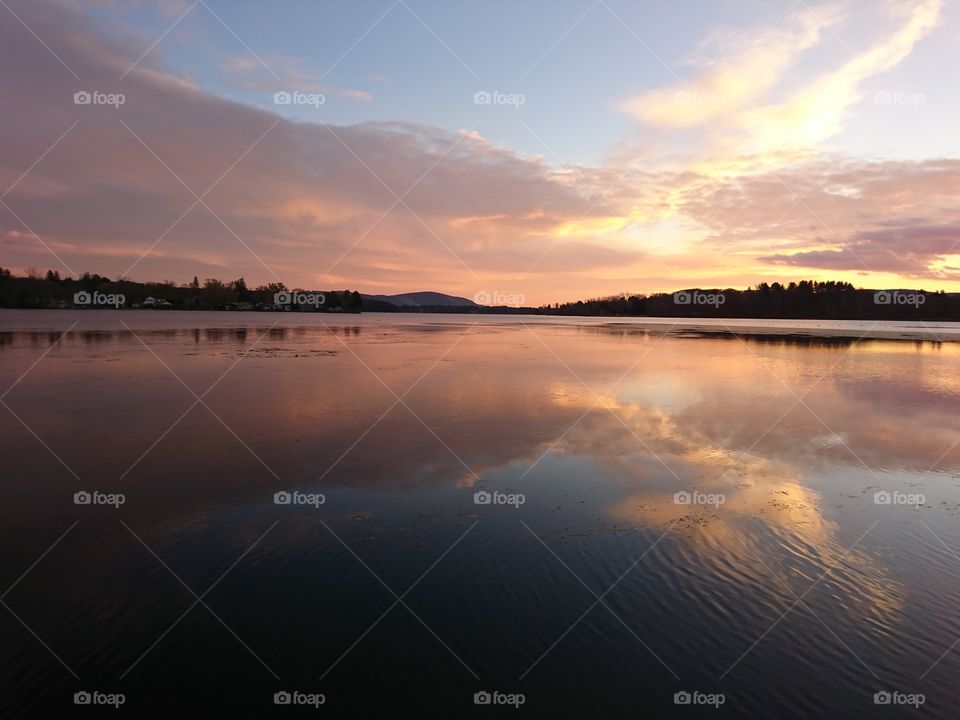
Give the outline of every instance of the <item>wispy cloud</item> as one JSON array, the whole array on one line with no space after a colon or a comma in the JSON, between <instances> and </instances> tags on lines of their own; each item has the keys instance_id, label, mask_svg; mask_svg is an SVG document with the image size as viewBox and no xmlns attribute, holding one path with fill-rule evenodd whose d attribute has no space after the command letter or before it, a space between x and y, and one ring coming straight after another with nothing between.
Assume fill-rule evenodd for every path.
<instances>
[{"instance_id":1,"label":"wispy cloud","mask_svg":"<svg viewBox=\"0 0 960 720\"><path fill-rule=\"evenodd\" d=\"M862 100L861 86L866 80L895 68L938 23L943 0L924 0L907 4L890 1L873 5L873 12L887 13L888 26L867 42L867 48L854 52L834 32L860 20L847 4L818 6L795 11L770 29L758 26L746 31L720 33L702 47L694 64L700 72L693 79L624 100L619 107L647 125L665 128L690 128L697 132L681 136L689 148L709 158L698 163L697 170L710 173L738 173L745 168L740 156L749 156L749 166L758 170L816 152L822 142L842 132L849 109ZM840 46L848 59L809 78L810 69L797 69L804 55L827 41Z\"/></svg>"},{"instance_id":2,"label":"wispy cloud","mask_svg":"<svg viewBox=\"0 0 960 720\"><path fill-rule=\"evenodd\" d=\"M817 45L823 38L827 30L839 23L843 16L836 7L821 7L799 11L780 22L780 27L756 27L746 30L719 32L705 42L696 56L689 59L687 64L695 66L698 72L692 79L678 82L670 87L645 92L620 102L619 107L644 123L658 127L686 127L713 123L721 118L734 116L743 109L757 105L782 81L785 73L796 64L801 53Z\"/></svg>"}]
</instances>

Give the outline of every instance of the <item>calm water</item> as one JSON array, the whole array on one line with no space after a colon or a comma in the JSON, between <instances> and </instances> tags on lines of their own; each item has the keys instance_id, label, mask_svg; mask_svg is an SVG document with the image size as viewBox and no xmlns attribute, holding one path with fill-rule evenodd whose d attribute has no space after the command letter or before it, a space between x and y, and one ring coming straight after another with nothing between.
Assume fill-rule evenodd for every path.
<instances>
[{"instance_id":1,"label":"calm water","mask_svg":"<svg viewBox=\"0 0 960 720\"><path fill-rule=\"evenodd\" d=\"M274 692L323 693L327 717L354 717L385 709L431 717L705 717L780 718L957 717L960 611L960 345L949 342L726 336L642 323L463 316L301 316L228 313L0 312L0 528L0 715L54 717L72 713L76 691L125 694L122 714L141 717L164 708L276 712ZM478 691L524 694L521 710L473 705ZM879 691L924 695L923 708L875 706ZM675 692L724 694L721 708L674 705ZM80 491L124 495L122 506L74 504ZM311 504L274 504L275 493L299 491ZM475 504L478 491L515 504Z\"/></svg>"}]
</instances>

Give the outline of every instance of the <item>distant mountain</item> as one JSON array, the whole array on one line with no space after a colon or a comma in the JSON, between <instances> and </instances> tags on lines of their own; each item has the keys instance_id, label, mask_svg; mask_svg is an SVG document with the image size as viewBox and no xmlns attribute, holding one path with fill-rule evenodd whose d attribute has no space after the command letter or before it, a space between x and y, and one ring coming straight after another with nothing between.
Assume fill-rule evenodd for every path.
<instances>
[{"instance_id":1,"label":"distant mountain","mask_svg":"<svg viewBox=\"0 0 960 720\"><path fill-rule=\"evenodd\" d=\"M388 295L362 295L363 300L386 302L398 307L478 307L477 303L465 298L428 291Z\"/></svg>"}]
</instances>

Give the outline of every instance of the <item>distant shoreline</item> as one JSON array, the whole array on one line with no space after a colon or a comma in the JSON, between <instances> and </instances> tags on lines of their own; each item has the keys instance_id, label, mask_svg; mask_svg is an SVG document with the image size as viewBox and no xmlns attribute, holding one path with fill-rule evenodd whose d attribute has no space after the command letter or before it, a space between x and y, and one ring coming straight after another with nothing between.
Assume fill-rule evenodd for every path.
<instances>
[{"instance_id":1,"label":"distant shoreline","mask_svg":"<svg viewBox=\"0 0 960 720\"><path fill-rule=\"evenodd\" d=\"M265 313L260 311L124 310L121 324L115 310L78 309L36 314L34 309L0 308L0 332L63 332L66 328L60 318L81 322L87 316L92 322L81 325L78 331L140 329L152 330L268 326L275 320L275 327L380 326L392 324L458 327L478 323L535 329L566 327L612 332L661 334L679 338L732 339L742 336L774 342L806 343L818 340L846 344L864 340L919 341L928 342L960 342L960 322L954 320L934 321L738 318L673 318L578 316L515 314L401 312L329 313ZM14 316L27 313L32 318L45 321L40 325L18 323ZM197 323L188 321L195 316Z\"/></svg>"},{"instance_id":2,"label":"distant shoreline","mask_svg":"<svg viewBox=\"0 0 960 720\"><path fill-rule=\"evenodd\" d=\"M341 310L303 310L212 308L163 307L159 308L122 306L118 307L7 307L0 305L0 311L101 312L140 312L152 314L182 313L191 314L201 313L299 316L382 315L386 316L402 314L444 316L456 315L475 316L560 318L576 318L606 320L612 323L630 321L658 323L674 321L691 323L702 322L782 322L919 323L948 323L960 326L960 317L931 317L921 318L899 317L854 317L785 315L781 316L729 315L718 314L704 315L615 315L600 313L565 313L530 307L513 308L479 306L467 307L452 306L424 307L410 306L393 309Z\"/></svg>"}]
</instances>

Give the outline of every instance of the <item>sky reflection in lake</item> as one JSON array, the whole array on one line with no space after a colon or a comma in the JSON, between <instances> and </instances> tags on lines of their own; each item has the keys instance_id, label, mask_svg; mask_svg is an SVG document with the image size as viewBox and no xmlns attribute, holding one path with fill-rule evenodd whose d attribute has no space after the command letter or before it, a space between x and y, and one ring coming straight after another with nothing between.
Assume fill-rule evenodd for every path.
<instances>
[{"instance_id":1,"label":"sky reflection in lake","mask_svg":"<svg viewBox=\"0 0 960 720\"><path fill-rule=\"evenodd\" d=\"M0 387L10 389L0 421L2 550L6 595L3 702L17 708L55 707L83 685L124 690L130 710L176 702L177 691L157 701L157 687L174 687L224 705L272 707L272 693L286 686L326 693L328 711L346 716L390 698L396 707L446 707L474 713L474 691L524 692L527 709L586 717L642 713L669 716L675 691L724 692L724 710L742 717L873 716L875 691L924 692L932 717L951 717L960 655L943 654L960 635L958 608L960 479L959 348L953 343L667 334L619 324L396 316L312 317L299 327L261 315L185 314L153 314L79 314L58 330L17 330L8 319L0 336ZM125 494L121 508L74 505L79 490ZM324 494L320 507L275 505L274 493L285 490ZM524 497L521 506L474 504L477 491ZM69 527L66 537L17 584L16 579ZM212 584L210 595L167 631L188 606Z\"/></svg>"}]
</instances>

